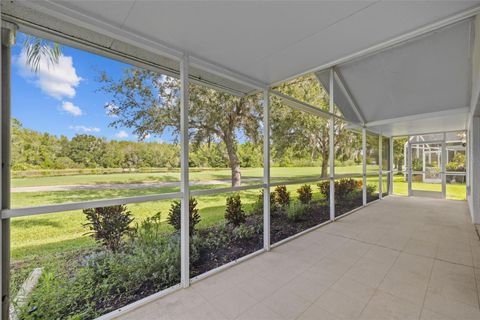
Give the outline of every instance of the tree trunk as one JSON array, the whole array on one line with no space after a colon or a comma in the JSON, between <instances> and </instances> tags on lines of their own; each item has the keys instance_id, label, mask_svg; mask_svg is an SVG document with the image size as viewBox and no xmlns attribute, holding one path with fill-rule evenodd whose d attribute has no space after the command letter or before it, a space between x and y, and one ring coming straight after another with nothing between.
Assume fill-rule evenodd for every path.
<instances>
[{"instance_id":1,"label":"tree trunk","mask_svg":"<svg viewBox=\"0 0 480 320\"><path fill-rule=\"evenodd\" d=\"M241 178L240 163L235 146L234 140L230 138L232 137L225 137L224 142L225 142L228 155L229 158L229 162L231 170L231 177L232 187L239 186L241 185Z\"/></svg>"},{"instance_id":2,"label":"tree trunk","mask_svg":"<svg viewBox=\"0 0 480 320\"><path fill-rule=\"evenodd\" d=\"M328 177L327 176L328 164L328 154L327 157L323 157L322 162L322 173L321 177L324 178Z\"/></svg>"},{"instance_id":3,"label":"tree trunk","mask_svg":"<svg viewBox=\"0 0 480 320\"><path fill-rule=\"evenodd\" d=\"M403 159L399 159L397 162L397 169L399 172L402 171L403 163Z\"/></svg>"}]
</instances>

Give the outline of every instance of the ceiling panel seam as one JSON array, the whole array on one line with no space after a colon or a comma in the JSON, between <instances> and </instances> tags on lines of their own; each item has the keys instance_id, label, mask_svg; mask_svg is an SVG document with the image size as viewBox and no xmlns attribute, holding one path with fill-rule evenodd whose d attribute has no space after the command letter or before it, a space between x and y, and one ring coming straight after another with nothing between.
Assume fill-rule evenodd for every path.
<instances>
[{"instance_id":1,"label":"ceiling panel seam","mask_svg":"<svg viewBox=\"0 0 480 320\"><path fill-rule=\"evenodd\" d=\"M382 0L377 0L363 7L358 9L344 17L342 17L322 28L290 44L283 46L283 48L277 49L274 53L268 54L257 59L251 62L251 64L254 64L270 58L294 46L299 43L316 36L320 33L325 31L337 24L365 10L381 1Z\"/></svg>"}]
</instances>

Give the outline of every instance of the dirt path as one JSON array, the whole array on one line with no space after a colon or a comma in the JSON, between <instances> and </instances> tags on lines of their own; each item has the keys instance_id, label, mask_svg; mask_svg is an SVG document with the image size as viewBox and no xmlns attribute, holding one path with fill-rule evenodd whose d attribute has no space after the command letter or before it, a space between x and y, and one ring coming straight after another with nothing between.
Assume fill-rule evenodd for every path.
<instances>
[{"instance_id":1,"label":"dirt path","mask_svg":"<svg viewBox=\"0 0 480 320\"><path fill-rule=\"evenodd\" d=\"M173 187L178 187L181 182L167 182L145 181L146 182L134 183L107 183L95 184L73 185L36 186L28 187L15 187L11 188L11 193L47 192L69 191L82 190L94 190L117 189L143 189L150 188ZM219 180L195 181L191 181L190 185L196 186L201 185L218 185L230 183L231 179L221 179ZM246 179L242 179L243 182L253 182L257 181L261 184L262 178L248 178Z\"/></svg>"}]
</instances>

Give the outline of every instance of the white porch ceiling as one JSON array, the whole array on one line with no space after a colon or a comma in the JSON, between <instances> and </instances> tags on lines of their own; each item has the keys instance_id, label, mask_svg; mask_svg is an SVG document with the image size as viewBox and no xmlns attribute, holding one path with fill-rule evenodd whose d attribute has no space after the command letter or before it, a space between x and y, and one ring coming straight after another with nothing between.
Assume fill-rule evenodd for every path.
<instances>
[{"instance_id":1,"label":"white porch ceiling","mask_svg":"<svg viewBox=\"0 0 480 320\"><path fill-rule=\"evenodd\" d=\"M472 79L472 19L468 19L376 54L338 66L337 70L360 108L367 124L378 122L387 119L398 119L398 123L385 124L381 126L382 130L390 133L403 134L407 131L417 130L421 132L440 131L448 127L465 128L466 120L468 115L465 111L470 106ZM458 112L440 116L440 112L458 109ZM422 114L434 114L434 122L431 117L423 117ZM409 117L407 122L403 117Z\"/></svg>"},{"instance_id":2,"label":"white porch ceiling","mask_svg":"<svg viewBox=\"0 0 480 320\"><path fill-rule=\"evenodd\" d=\"M57 10L94 25L93 18L100 24L108 24L115 28L138 35L220 65L266 84L274 83L377 44L478 5L480 1L295 1L223 1L146 1L136 0L114 1L75 1L53 0L34 3L38 6L43 6L53 11Z\"/></svg>"},{"instance_id":3,"label":"white porch ceiling","mask_svg":"<svg viewBox=\"0 0 480 320\"><path fill-rule=\"evenodd\" d=\"M176 69L176 63L169 60L173 55L184 52L207 64L231 73L223 82L233 88L231 81L236 75L247 81L235 89L242 93L254 88L244 85L250 80L255 84L270 85L325 65L470 9L480 6L480 1L282 1L273 2L253 1L163 1L121 0L72 1L57 0L37 1L13 1L13 7L17 3L67 22L64 29L79 33L72 26L78 26L125 42L134 45L141 43L141 48L159 54L165 49L167 59L156 59ZM364 58L340 65L338 71L366 122L382 120L454 109L462 110L469 105L471 85L471 21L468 20ZM395 124L385 123L375 128L387 134L403 134L422 126L422 131L438 131L451 126L455 130L465 128L465 112L455 116L438 116L436 122L420 117L414 121L405 121ZM206 77L217 84L223 81L214 77L220 72L210 74L198 74L199 78ZM50 23L39 18L35 22L62 29L61 22ZM117 42L113 40L109 46L114 48Z\"/></svg>"}]
</instances>

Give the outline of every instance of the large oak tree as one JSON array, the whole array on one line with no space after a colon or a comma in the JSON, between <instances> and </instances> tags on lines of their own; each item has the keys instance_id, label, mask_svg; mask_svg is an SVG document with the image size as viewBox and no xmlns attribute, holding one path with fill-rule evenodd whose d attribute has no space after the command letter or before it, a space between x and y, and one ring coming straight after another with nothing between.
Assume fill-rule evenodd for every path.
<instances>
[{"instance_id":1,"label":"large oak tree","mask_svg":"<svg viewBox=\"0 0 480 320\"><path fill-rule=\"evenodd\" d=\"M127 127L133 129L134 133L141 139L151 136L159 137L168 130L174 137L178 137L180 127L180 84L178 79L162 75L143 69L133 67L125 69L122 76L118 79L113 78L104 72L100 78L102 85L101 90L112 95L112 100L105 106L112 117L111 127ZM231 176L232 186L240 186L241 180L240 161L238 151L238 144L248 140L258 144L261 139L261 104L257 95L239 97L201 85L191 84L189 90L190 103L189 108L189 140L194 148L199 147L202 143L221 142L225 145L230 167L232 172Z\"/></svg>"}]
</instances>

